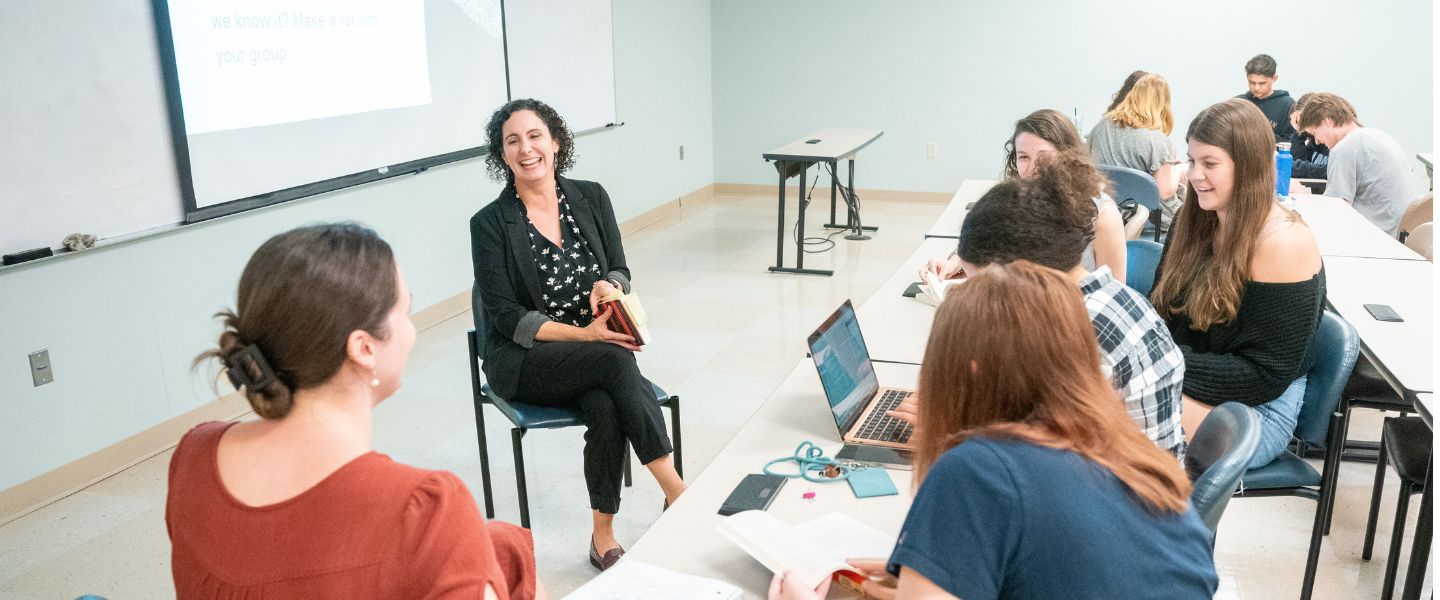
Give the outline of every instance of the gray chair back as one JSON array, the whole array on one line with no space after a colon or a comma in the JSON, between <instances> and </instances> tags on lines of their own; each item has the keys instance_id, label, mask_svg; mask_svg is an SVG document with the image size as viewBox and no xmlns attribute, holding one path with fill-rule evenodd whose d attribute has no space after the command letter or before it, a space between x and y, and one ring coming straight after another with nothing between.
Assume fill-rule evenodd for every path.
<instances>
[{"instance_id":1,"label":"gray chair back","mask_svg":"<svg viewBox=\"0 0 1440 600\"><path fill-rule=\"evenodd\" d=\"M1138 170L1117 166L1102 166L1097 167L1110 179L1115 191L1115 200L1117 204L1121 203L1126 200L1133 200L1156 214L1160 209L1160 191L1154 178L1149 174Z\"/></svg>"},{"instance_id":2,"label":"gray chair back","mask_svg":"<svg viewBox=\"0 0 1440 600\"><path fill-rule=\"evenodd\" d=\"M1199 426L1186 450L1185 469L1193 481L1192 506L1214 535L1229 500L1239 484L1247 466L1258 446L1261 424L1255 412L1238 403L1228 402L1216 407Z\"/></svg>"}]
</instances>

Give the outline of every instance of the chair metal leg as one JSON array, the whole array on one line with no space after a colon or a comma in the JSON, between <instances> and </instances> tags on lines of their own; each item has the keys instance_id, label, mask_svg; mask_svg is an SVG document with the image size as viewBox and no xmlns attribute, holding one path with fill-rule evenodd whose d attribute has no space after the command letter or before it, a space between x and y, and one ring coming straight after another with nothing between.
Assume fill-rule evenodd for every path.
<instances>
[{"instance_id":1,"label":"chair metal leg","mask_svg":"<svg viewBox=\"0 0 1440 600\"><path fill-rule=\"evenodd\" d=\"M522 527L529 529L530 525L527 488L524 465L522 440L527 430L512 427L512 443L516 475L517 489Z\"/></svg>"},{"instance_id":2,"label":"chair metal leg","mask_svg":"<svg viewBox=\"0 0 1440 600\"><path fill-rule=\"evenodd\" d=\"M1387 460L1385 446L1382 444L1379 450L1377 466L1368 515L1364 544L1362 552L1362 560L1371 560L1373 552L1373 546L1378 520L1379 507L1383 492L1384 477L1387 469ZM1387 424L1390 419L1386 419Z\"/></svg>"},{"instance_id":3,"label":"chair metal leg","mask_svg":"<svg viewBox=\"0 0 1440 600\"><path fill-rule=\"evenodd\" d=\"M487 519L493 519L495 514L492 487L491 473L488 452L488 442L483 414L483 405L477 404L476 409L476 423L480 461L482 472L482 488L485 512Z\"/></svg>"},{"instance_id":4,"label":"chair metal leg","mask_svg":"<svg viewBox=\"0 0 1440 600\"><path fill-rule=\"evenodd\" d=\"M1331 416L1326 456L1309 548L1302 584L1300 600L1309 600L1313 592L1314 581L1327 518L1332 507L1335 494L1335 487L1338 477L1340 446L1339 442L1341 413L1336 411Z\"/></svg>"},{"instance_id":5,"label":"chair metal leg","mask_svg":"<svg viewBox=\"0 0 1440 600\"><path fill-rule=\"evenodd\" d=\"M470 354L469 366L472 383L472 398L474 406L479 456L482 472L482 487L486 518L494 519L494 508L488 452L488 444L484 419L484 397L477 358L479 349L479 342L476 332L470 331L467 336Z\"/></svg>"},{"instance_id":6,"label":"chair metal leg","mask_svg":"<svg viewBox=\"0 0 1440 600\"><path fill-rule=\"evenodd\" d=\"M1402 481L1399 490L1395 520L1382 588L1381 599L1386 600L1392 598L1397 574L1400 555L1402 549L1405 525L1408 509L1409 499L1414 490L1413 486L1407 482Z\"/></svg>"},{"instance_id":7,"label":"chair metal leg","mask_svg":"<svg viewBox=\"0 0 1440 600\"><path fill-rule=\"evenodd\" d=\"M628 441L625 446L624 458L623 477L625 487L632 487L633 485L631 457L631 451Z\"/></svg>"},{"instance_id":8,"label":"chair metal leg","mask_svg":"<svg viewBox=\"0 0 1440 600\"><path fill-rule=\"evenodd\" d=\"M674 451L674 465L678 475L683 481L683 466L682 445L680 411L680 399L676 396L672 396L669 400L669 406L671 413L671 435Z\"/></svg>"},{"instance_id":9,"label":"chair metal leg","mask_svg":"<svg viewBox=\"0 0 1440 600\"><path fill-rule=\"evenodd\" d=\"M1405 581L1402 592L1402 600L1419 600L1425 576L1429 563L1433 524L1432 515L1433 498L1432 493L1433 466L1427 464L1419 515Z\"/></svg>"}]
</instances>

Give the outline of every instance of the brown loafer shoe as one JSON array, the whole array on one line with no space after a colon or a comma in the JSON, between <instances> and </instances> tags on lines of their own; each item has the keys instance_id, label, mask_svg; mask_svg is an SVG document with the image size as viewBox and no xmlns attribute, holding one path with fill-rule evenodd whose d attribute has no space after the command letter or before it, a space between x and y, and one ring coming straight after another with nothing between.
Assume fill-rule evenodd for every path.
<instances>
[{"instance_id":1,"label":"brown loafer shoe","mask_svg":"<svg viewBox=\"0 0 1440 600\"><path fill-rule=\"evenodd\" d=\"M620 547L615 548L608 551L602 556L598 553L593 538L589 550L589 558L591 565L603 572L612 566L622 558L625 553L624 549Z\"/></svg>"}]
</instances>

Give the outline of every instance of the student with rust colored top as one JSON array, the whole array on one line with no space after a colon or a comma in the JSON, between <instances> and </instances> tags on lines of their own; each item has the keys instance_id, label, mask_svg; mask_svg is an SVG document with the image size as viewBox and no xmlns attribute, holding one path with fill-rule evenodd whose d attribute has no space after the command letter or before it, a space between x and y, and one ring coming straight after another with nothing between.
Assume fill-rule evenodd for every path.
<instances>
[{"instance_id":1,"label":"student with rust colored top","mask_svg":"<svg viewBox=\"0 0 1440 600\"><path fill-rule=\"evenodd\" d=\"M1189 189L1163 254L1151 296L1154 307L1167 321L1185 359L1182 420L1188 437L1215 405L1229 401L1241 402L1257 412L1262 422L1261 442L1250 464L1252 468L1269 463L1284 451L1295 430L1306 384L1306 375L1315 358L1308 351L1323 310L1325 291L1324 269L1313 234L1298 215L1275 201L1274 136L1262 112L1246 99L1231 99L1205 109L1191 122L1187 135Z\"/></svg>"},{"instance_id":2,"label":"student with rust colored top","mask_svg":"<svg viewBox=\"0 0 1440 600\"><path fill-rule=\"evenodd\" d=\"M302 227L269 239L253 254L240 279L236 311L225 313L219 348L200 355L195 364L217 359L261 419L236 423L212 422L197 426L182 439L170 463L166 523L172 545L172 572L178 598L476 598L522 600L545 596L536 579L533 545L528 531L512 525L484 520L467 488L454 474L402 465L371 449L373 408L396 392L416 334L409 317L411 297L388 245L372 231L355 224Z\"/></svg>"}]
</instances>

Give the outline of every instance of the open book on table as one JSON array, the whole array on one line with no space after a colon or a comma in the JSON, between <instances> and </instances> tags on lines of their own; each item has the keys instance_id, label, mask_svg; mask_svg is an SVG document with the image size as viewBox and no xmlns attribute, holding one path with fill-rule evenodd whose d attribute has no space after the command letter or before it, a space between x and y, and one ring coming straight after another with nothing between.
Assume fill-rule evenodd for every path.
<instances>
[{"instance_id":1,"label":"open book on table","mask_svg":"<svg viewBox=\"0 0 1440 600\"><path fill-rule=\"evenodd\" d=\"M920 287L920 293L916 295L915 299L932 306L938 307L943 301L946 293L954 287L963 284L967 279L941 279L934 274L926 272Z\"/></svg>"},{"instance_id":2,"label":"open book on table","mask_svg":"<svg viewBox=\"0 0 1440 600\"><path fill-rule=\"evenodd\" d=\"M792 527L766 511L751 510L725 517L716 527L719 532L758 561L773 573L793 572L802 586L812 589L837 572L844 572L855 578L865 577L846 563L848 558L889 558L896 539L841 513L832 512Z\"/></svg>"}]
</instances>

